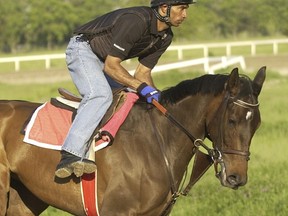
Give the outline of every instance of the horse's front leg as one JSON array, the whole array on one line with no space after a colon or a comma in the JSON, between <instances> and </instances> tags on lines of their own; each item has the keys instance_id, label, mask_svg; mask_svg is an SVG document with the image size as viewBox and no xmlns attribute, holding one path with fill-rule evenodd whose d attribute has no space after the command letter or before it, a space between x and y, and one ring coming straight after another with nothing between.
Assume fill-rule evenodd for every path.
<instances>
[{"instance_id":1,"label":"horse's front leg","mask_svg":"<svg viewBox=\"0 0 288 216\"><path fill-rule=\"evenodd\" d=\"M2 216L6 215L7 208L8 202L8 198L10 181L10 177L9 164L6 155L6 151L5 153L4 147L1 141L0 142L0 216Z\"/></svg>"},{"instance_id":2,"label":"horse's front leg","mask_svg":"<svg viewBox=\"0 0 288 216\"><path fill-rule=\"evenodd\" d=\"M40 215L48 206L48 205L44 203L36 197L30 192L20 183L12 183L14 187L10 187L8 206L7 212L7 216L13 216L17 215L26 216L31 216ZM21 196L26 198L24 199L26 200L22 200Z\"/></svg>"}]
</instances>

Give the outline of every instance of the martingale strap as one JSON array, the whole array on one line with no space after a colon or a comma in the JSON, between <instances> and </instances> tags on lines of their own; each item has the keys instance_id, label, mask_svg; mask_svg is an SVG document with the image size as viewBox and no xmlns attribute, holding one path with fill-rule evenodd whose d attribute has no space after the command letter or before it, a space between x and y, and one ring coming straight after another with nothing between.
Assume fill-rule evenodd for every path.
<instances>
[{"instance_id":1,"label":"martingale strap","mask_svg":"<svg viewBox=\"0 0 288 216\"><path fill-rule=\"evenodd\" d=\"M213 163L213 161L209 155L202 152L197 148L194 149L196 149L194 161L191 174L189 183L181 193L182 195L187 196L189 192L191 189L195 184L206 172L209 169Z\"/></svg>"}]
</instances>

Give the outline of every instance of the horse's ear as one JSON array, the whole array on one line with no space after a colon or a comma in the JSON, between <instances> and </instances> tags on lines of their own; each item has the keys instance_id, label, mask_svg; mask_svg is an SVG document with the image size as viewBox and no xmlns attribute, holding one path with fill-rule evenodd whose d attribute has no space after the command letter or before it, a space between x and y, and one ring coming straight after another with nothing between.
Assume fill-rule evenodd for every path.
<instances>
[{"instance_id":1,"label":"horse's ear","mask_svg":"<svg viewBox=\"0 0 288 216\"><path fill-rule=\"evenodd\" d=\"M264 66L260 68L255 77L252 84L253 92L257 97L260 93L264 82L266 77L266 66Z\"/></svg>"},{"instance_id":2,"label":"horse's ear","mask_svg":"<svg viewBox=\"0 0 288 216\"><path fill-rule=\"evenodd\" d=\"M226 87L225 87L228 92L229 90L230 96L234 97L233 96L237 95L239 87L239 77L238 68L234 68L230 74L228 79L226 83Z\"/></svg>"}]
</instances>

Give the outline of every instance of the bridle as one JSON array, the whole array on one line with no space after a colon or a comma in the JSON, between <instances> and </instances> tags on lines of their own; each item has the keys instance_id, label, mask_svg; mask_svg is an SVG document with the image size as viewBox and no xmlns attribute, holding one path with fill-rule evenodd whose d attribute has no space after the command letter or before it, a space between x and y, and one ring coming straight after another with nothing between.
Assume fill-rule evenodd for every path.
<instances>
[{"instance_id":1,"label":"bridle","mask_svg":"<svg viewBox=\"0 0 288 216\"><path fill-rule=\"evenodd\" d=\"M231 154L245 157L247 161L250 160L250 153L249 151L239 150L233 149L223 148L224 143L223 134L224 129L223 128L223 124L220 124L218 131L219 143L220 143L222 147L220 149L219 146L218 146L212 149L208 148L209 149L205 148L208 153L213 161L214 163L214 167L217 179L218 177L219 179L221 175L225 175L226 173L223 157L224 154ZM220 122L224 122L224 117L228 107L228 104L232 102L234 105L242 107L240 108L251 109L256 108L259 106L259 102L255 103L249 103L231 96L230 96L228 92L226 92L226 93L223 100L215 114L213 119L220 115ZM196 144L194 140L194 146L200 146L204 147L205 145L203 141L198 139L197 139L200 144ZM219 164L221 168L219 172L218 167L218 166ZM209 136L211 141L211 138L209 134L208 133L208 138ZM209 128L209 126L206 127Z\"/></svg>"},{"instance_id":2,"label":"bridle","mask_svg":"<svg viewBox=\"0 0 288 216\"><path fill-rule=\"evenodd\" d=\"M199 148L199 147L203 147L214 162L215 165L223 163L223 154L233 154L246 157L246 160L249 160L250 152L248 151L244 151L232 149L225 149L211 148L206 145L203 140L199 138L195 138L192 134L167 111L160 103L153 99L153 103L159 111L163 114L176 126L183 132L184 132L193 143L194 147ZM229 101L232 100L234 104L243 108L252 109L250 108L255 108L259 106L259 103L252 104L239 99L235 99L234 97L231 97L227 92L222 102L215 114L214 119L220 113L222 113L221 118L222 122L223 121L225 113L226 112ZM222 127L221 129L220 127L220 132L221 142L223 143ZM209 133L208 136L209 138ZM216 174L217 176L217 171Z\"/></svg>"},{"instance_id":3,"label":"bridle","mask_svg":"<svg viewBox=\"0 0 288 216\"><path fill-rule=\"evenodd\" d=\"M153 99L152 104L167 118L177 127L188 136L188 137L193 143L194 148L198 149L201 147L205 149L212 160L214 164L215 174L216 172L216 177L220 178L221 175L226 175L226 171L224 162L223 157L224 154L232 154L241 156L246 157L247 162L249 160L250 152L248 151L244 151L232 149L225 149L211 148L206 145L202 139L196 138L180 123L157 101ZM169 214L172 207L175 203L177 199L182 193L177 190L173 179L168 160L166 155L164 152L164 144L160 142L159 135L155 132L156 130L155 124L152 123L153 127L157 138L160 145L161 150L163 154L171 186L172 196L171 200L168 204L164 210L161 215L163 216ZM215 114L214 119L218 113L222 111L221 120L223 120L226 111L230 100L232 100L233 103L238 106L249 109L258 107L259 103L252 104L239 99L232 97L227 93L226 93L222 102ZM220 132L221 142L223 144L222 128L220 128ZM218 168L219 164L221 168L219 172ZM153 118L150 116L151 120ZM189 188L189 185L186 187Z\"/></svg>"}]
</instances>

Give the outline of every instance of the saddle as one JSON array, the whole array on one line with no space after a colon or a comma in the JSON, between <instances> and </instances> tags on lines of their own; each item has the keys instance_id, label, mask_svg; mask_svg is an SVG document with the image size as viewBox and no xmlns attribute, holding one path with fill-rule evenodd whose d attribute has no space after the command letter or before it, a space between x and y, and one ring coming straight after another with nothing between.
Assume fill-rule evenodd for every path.
<instances>
[{"instance_id":1,"label":"saddle","mask_svg":"<svg viewBox=\"0 0 288 216\"><path fill-rule=\"evenodd\" d=\"M64 88L58 88L58 92L60 95L59 97L53 98L50 99L51 104L57 107L64 109L66 109L73 112L72 119L74 119L76 115L77 111L77 110L82 99L81 97L74 94L68 90ZM102 119L95 131L96 131L107 123L117 111L118 111L125 101L127 92L129 92L128 88L123 87L123 88L114 89L113 92L113 101L110 107Z\"/></svg>"},{"instance_id":2,"label":"saddle","mask_svg":"<svg viewBox=\"0 0 288 216\"><path fill-rule=\"evenodd\" d=\"M47 102L38 107L27 120L23 126L21 132L24 136L24 142L41 147L59 150L61 147L69 130L69 128L77 114L77 110L82 99L65 89L61 88L57 91L59 91L60 96L55 98L51 98L50 102ZM114 90L114 99L110 107L97 127L92 134L89 143L95 143L95 145L89 145L93 147L93 151L97 151L107 146L112 145L114 138L120 127L126 119L133 106L140 96L124 88ZM55 134L55 136L48 136L49 132Z\"/></svg>"}]
</instances>

